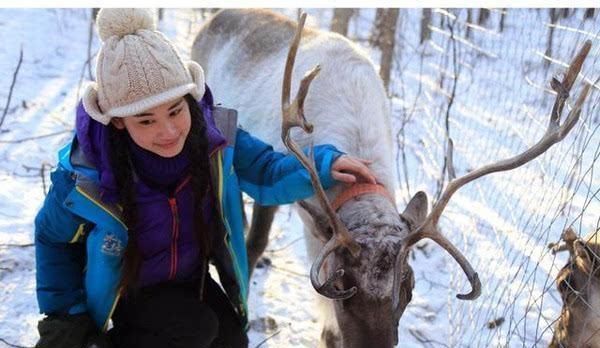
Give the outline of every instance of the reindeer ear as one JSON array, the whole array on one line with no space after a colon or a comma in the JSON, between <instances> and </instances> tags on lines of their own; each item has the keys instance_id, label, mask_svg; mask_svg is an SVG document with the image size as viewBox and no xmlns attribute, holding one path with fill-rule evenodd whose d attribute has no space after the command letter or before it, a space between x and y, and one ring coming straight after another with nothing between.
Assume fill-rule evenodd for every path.
<instances>
[{"instance_id":1,"label":"reindeer ear","mask_svg":"<svg viewBox=\"0 0 600 348\"><path fill-rule=\"evenodd\" d=\"M584 244L581 240L576 240L573 244L574 254L574 258L576 267L586 274L590 274L592 270L592 257L589 253Z\"/></svg>"},{"instance_id":2,"label":"reindeer ear","mask_svg":"<svg viewBox=\"0 0 600 348\"><path fill-rule=\"evenodd\" d=\"M404 211L400 215L411 223L412 227L415 228L421 224L425 219L427 215L428 211L428 201L427 196L423 191L419 191L412 197Z\"/></svg>"}]
</instances>

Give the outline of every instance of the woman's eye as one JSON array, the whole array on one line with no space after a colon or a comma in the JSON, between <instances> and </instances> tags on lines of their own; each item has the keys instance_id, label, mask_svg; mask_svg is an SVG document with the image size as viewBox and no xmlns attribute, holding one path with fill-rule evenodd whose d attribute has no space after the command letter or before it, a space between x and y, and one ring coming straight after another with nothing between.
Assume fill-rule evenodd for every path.
<instances>
[{"instance_id":1,"label":"woman's eye","mask_svg":"<svg viewBox=\"0 0 600 348\"><path fill-rule=\"evenodd\" d=\"M139 124L145 126L152 124L154 122L151 120L142 120L144 121L140 121Z\"/></svg>"},{"instance_id":2,"label":"woman's eye","mask_svg":"<svg viewBox=\"0 0 600 348\"><path fill-rule=\"evenodd\" d=\"M176 116L181 112L182 108L179 108L175 110L170 113L170 116Z\"/></svg>"}]
</instances>

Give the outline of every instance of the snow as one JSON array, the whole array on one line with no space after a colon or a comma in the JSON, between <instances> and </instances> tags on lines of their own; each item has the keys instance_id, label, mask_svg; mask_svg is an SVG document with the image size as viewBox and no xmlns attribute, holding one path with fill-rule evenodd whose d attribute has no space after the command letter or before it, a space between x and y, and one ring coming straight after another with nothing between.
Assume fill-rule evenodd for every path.
<instances>
[{"instance_id":1,"label":"snow","mask_svg":"<svg viewBox=\"0 0 600 348\"><path fill-rule=\"evenodd\" d=\"M597 86L572 134L546 154L521 169L480 179L456 194L441 220L442 231L471 260L483 283L483 295L474 302L461 302L453 296L468 289L468 282L453 260L429 240L420 242L410 257L416 280L413 299L400 321L399 336L402 347L471 347L548 345L561 304L553 279L566 260L566 255L552 255L545 246L558 240L563 228L572 225L583 235L599 226L600 198L600 175L597 163L600 151L599 95ZM37 341L38 310L35 295L35 263L33 243L33 219L44 198L41 167L46 184L59 147L70 139L82 80L89 80L86 64L90 10L81 9L1 9L0 20L0 103L4 106L22 46L23 59L9 109L0 134L0 348L8 343L30 347ZM450 120L451 134L455 141L455 165L459 176L476 166L513 155L534 143L543 133L554 97L543 91L551 78L587 37L595 43L582 74L591 82L600 75L599 15L592 21L581 21L582 12L559 23L555 33L554 62L547 71L541 63L548 27L546 11L510 10L503 34L496 31L499 14L493 11L489 28L474 27L471 40L457 42L455 49L460 61L460 78ZM444 151L444 117L455 68L446 61L452 59L452 45L447 44L448 28L438 24L429 44L418 45L420 10L401 11L397 67L392 76L393 135L405 124L404 142L406 154L404 163L398 162L400 180L397 195L400 209L416 190L425 190L431 196L436 192ZM252 278L249 308L252 328L249 333L251 347L316 347L320 336L320 326L314 291L307 276L310 263L306 255L300 220L290 207L284 207L277 213L267 253L272 265L257 270ZM196 31L207 13L195 10L166 10L160 27L186 57ZM350 25L350 38L367 39L375 10L363 9ZM331 18L331 10L309 10L309 23L326 28ZM496 329L485 328L489 320L505 319ZM59 132L55 135L17 143L11 141ZM95 34L91 51L94 55L100 45ZM284 9L285 14L295 18L297 9ZM440 89L440 76L444 76L444 87ZM371 49L375 62L379 54Z\"/></svg>"}]
</instances>

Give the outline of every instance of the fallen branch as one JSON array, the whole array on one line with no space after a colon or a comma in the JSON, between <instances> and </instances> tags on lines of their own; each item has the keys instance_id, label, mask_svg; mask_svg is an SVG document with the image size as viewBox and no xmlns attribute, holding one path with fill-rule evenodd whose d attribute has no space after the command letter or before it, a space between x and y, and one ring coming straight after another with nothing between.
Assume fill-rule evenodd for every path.
<instances>
[{"instance_id":1,"label":"fallen branch","mask_svg":"<svg viewBox=\"0 0 600 348\"><path fill-rule=\"evenodd\" d=\"M47 193L47 189L46 180L45 176L47 168L51 170L55 167L53 165L46 162L45 162L43 163L42 163L41 167L38 168L25 165L22 165L23 168L28 171L33 170L38 171L40 176L41 176L43 192L46 197Z\"/></svg>"},{"instance_id":2,"label":"fallen branch","mask_svg":"<svg viewBox=\"0 0 600 348\"><path fill-rule=\"evenodd\" d=\"M23 58L23 50L22 46L21 46L18 64L13 74L13 78L9 92L6 105L1 119L0 120L0 128L1 128L9 109L12 96L12 95L16 81L17 76L21 66Z\"/></svg>"},{"instance_id":3,"label":"fallen branch","mask_svg":"<svg viewBox=\"0 0 600 348\"><path fill-rule=\"evenodd\" d=\"M87 55L87 60L86 65L87 63L89 79L92 80L94 79L92 72L91 65L92 56L91 51L94 34L95 15L94 17L95 11L93 8L92 13L92 17L90 21L88 36Z\"/></svg>"},{"instance_id":4,"label":"fallen branch","mask_svg":"<svg viewBox=\"0 0 600 348\"><path fill-rule=\"evenodd\" d=\"M34 243L30 243L26 244L0 244L0 247L17 247L22 248L33 247L34 245Z\"/></svg>"},{"instance_id":5,"label":"fallen branch","mask_svg":"<svg viewBox=\"0 0 600 348\"><path fill-rule=\"evenodd\" d=\"M280 330L278 330L278 331L274 333L268 337L266 338L257 345L256 344L255 348L259 348L260 347L266 342L272 338L277 335L282 331Z\"/></svg>"},{"instance_id":6,"label":"fallen branch","mask_svg":"<svg viewBox=\"0 0 600 348\"><path fill-rule=\"evenodd\" d=\"M423 334L420 330L414 329L408 329L409 333L418 341L422 344L427 344L431 345L435 344L440 345L444 347L449 347L449 346L442 342L437 341L432 339L430 339Z\"/></svg>"},{"instance_id":7,"label":"fallen branch","mask_svg":"<svg viewBox=\"0 0 600 348\"><path fill-rule=\"evenodd\" d=\"M80 95L79 95L84 78L86 67L91 70L91 61L96 57L97 53L96 51L93 55L89 56L82 67L80 74L76 96L76 102L77 104L80 100Z\"/></svg>"},{"instance_id":8,"label":"fallen branch","mask_svg":"<svg viewBox=\"0 0 600 348\"><path fill-rule=\"evenodd\" d=\"M286 245L279 248L269 249L265 250L267 251L265 252L274 253L286 250L288 248L299 241L304 239L304 237L298 237Z\"/></svg>"},{"instance_id":9,"label":"fallen branch","mask_svg":"<svg viewBox=\"0 0 600 348\"><path fill-rule=\"evenodd\" d=\"M6 341L5 339L1 338L0 337L0 342L2 342L9 346L9 347L20 348L35 348L33 347L22 346L18 345L12 344Z\"/></svg>"},{"instance_id":10,"label":"fallen branch","mask_svg":"<svg viewBox=\"0 0 600 348\"><path fill-rule=\"evenodd\" d=\"M14 144L21 143L28 141L40 139L54 136L59 135L70 132L73 132L73 130L63 130L61 131L55 132L53 133L36 136L25 138L14 140L0 140L0 143Z\"/></svg>"}]
</instances>

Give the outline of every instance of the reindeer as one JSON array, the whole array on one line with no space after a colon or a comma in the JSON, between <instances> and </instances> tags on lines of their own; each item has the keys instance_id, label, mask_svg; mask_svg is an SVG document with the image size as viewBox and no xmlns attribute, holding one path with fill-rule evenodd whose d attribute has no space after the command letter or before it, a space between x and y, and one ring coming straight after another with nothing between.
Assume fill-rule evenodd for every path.
<instances>
[{"instance_id":1,"label":"reindeer","mask_svg":"<svg viewBox=\"0 0 600 348\"><path fill-rule=\"evenodd\" d=\"M584 238L579 238L573 229L569 228L563 232L561 244L551 245L553 253L569 250L569 259L567 263L559 272L556 279L557 287L563 301L561 313L556 323L553 338L549 346L550 348L571 347L600 348L600 246L598 236L600 229L591 235Z\"/></svg>"},{"instance_id":2,"label":"reindeer","mask_svg":"<svg viewBox=\"0 0 600 348\"><path fill-rule=\"evenodd\" d=\"M559 125L564 103L579 70L575 68L563 82L555 81L552 87L560 91L547 132L540 142L518 156L480 168L450 182L429 215L427 197L422 191L414 195L402 213L398 213L393 194L396 186L389 107L385 91L373 64L362 50L343 36L310 28L304 29L304 15L298 25L286 17L270 11L250 9L240 10L227 9L219 12L203 25L192 46L192 58L204 67L207 82L223 105L238 109L240 125L279 150L289 149L310 170L316 196L298 204L300 217L303 221L308 252L313 262L310 273L311 283L318 293L323 322L320 346L345 348L356 347L394 347L398 342L398 322L411 298L414 281L412 269L408 264L408 254L412 246L423 238L431 239L447 250L463 269L471 285L471 292L457 295L458 299L472 300L480 296L481 286L477 273L457 248L438 232L437 223L444 209L454 192L467 183L489 173L513 169L533 159L564 138L577 122L583 101L590 90L587 85L563 125ZM348 187L336 186L326 192L320 187L315 170L300 149L312 144L330 143L346 153L373 161L370 167L377 177L379 185L358 184ZM250 268L254 265L266 245L275 208L255 206L247 241ZM288 101L293 82L300 88L294 101ZM300 127L312 135L301 132L290 133L291 127ZM590 47L587 42L587 50L579 60L579 68ZM282 86L281 105L278 100L278 87ZM321 64L303 78L302 74ZM288 42L294 40L288 52ZM452 155L451 141L448 156ZM283 122L278 121L283 113Z\"/></svg>"}]
</instances>

